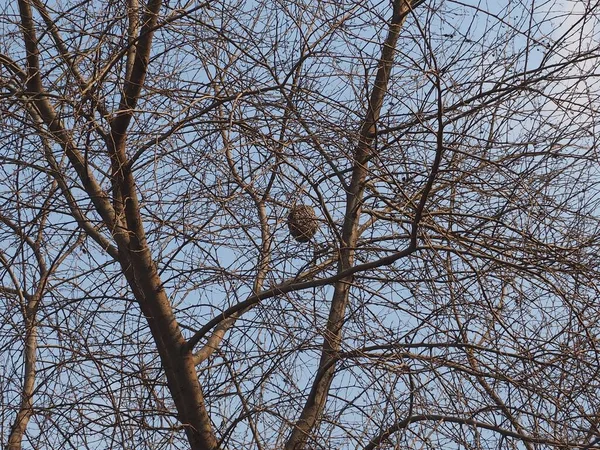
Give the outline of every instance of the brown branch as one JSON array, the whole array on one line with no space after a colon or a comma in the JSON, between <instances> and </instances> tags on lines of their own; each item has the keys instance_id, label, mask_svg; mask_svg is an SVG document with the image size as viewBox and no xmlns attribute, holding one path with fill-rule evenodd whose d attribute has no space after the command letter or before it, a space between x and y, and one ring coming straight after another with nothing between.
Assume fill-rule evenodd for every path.
<instances>
[{"instance_id":1,"label":"brown branch","mask_svg":"<svg viewBox=\"0 0 600 450\"><path fill-rule=\"evenodd\" d=\"M9 265L7 261L1 258L3 264L13 280L15 291L24 303L22 312L24 325L24 344L23 359L24 363L23 376L23 384L21 392L21 400L17 414L9 432L7 450L21 450L24 436L29 422L34 413L33 402L36 374L37 349L38 345L37 336L37 321L36 317L39 304L47 285L49 278L63 260L74 250L74 246L64 252L60 252L60 256L48 269L38 242L33 240L21 228L6 217L1 216L0 220L4 223L24 242L30 247L39 266L39 280L36 285L35 292L31 295L23 294L19 287L23 283L19 283ZM49 210L44 209L40 223L42 227ZM54 187L50 189L49 198L54 194Z\"/></svg>"},{"instance_id":2,"label":"brown branch","mask_svg":"<svg viewBox=\"0 0 600 450\"><path fill-rule=\"evenodd\" d=\"M44 151L45 158L51 169L47 171L54 179L67 203L71 214L83 231L90 237L115 260L119 260L119 253L117 249L93 224L81 209L67 184L63 176L59 163L57 162L51 149L51 145L45 135L40 133L40 137ZM43 122L36 109L28 106L28 112L40 128ZM98 186L98 183L93 179L89 181L93 185Z\"/></svg>"},{"instance_id":3,"label":"brown branch","mask_svg":"<svg viewBox=\"0 0 600 450\"><path fill-rule=\"evenodd\" d=\"M136 40L139 33L139 21L138 17L139 13L139 4L138 0L127 0L128 32L128 47L126 69L126 79L130 79L132 75L137 49Z\"/></svg>"},{"instance_id":4,"label":"brown branch","mask_svg":"<svg viewBox=\"0 0 600 450\"><path fill-rule=\"evenodd\" d=\"M162 1L158 0L150 0L146 6L139 37L134 47L130 44L128 52L127 72L118 109L110 122L111 126L110 138L107 144L112 167L113 205L118 217L125 215L127 223L127 229L133 232L138 242L134 244L133 249L139 249L139 245L143 245L143 228L138 214L136 186L129 166L126 148L127 130L134 114L134 110L142 91L147 73L154 34ZM135 17L135 4L128 4L130 22L128 39L131 44L136 38L131 35L138 27Z\"/></svg>"},{"instance_id":5,"label":"brown branch","mask_svg":"<svg viewBox=\"0 0 600 450\"><path fill-rule=\"evenodd\" d=\"M352 177L347 191L346 210L342 230L340 256L337 273L342 273L352 268L354 261L354 255L358 234L362 200L368 168L368 161L372 155L372 144L377 133L377 124L393 65L395 49L402 25L411 7L409 0L395 0L393 4L393 12L387 37L384 42L378 68L365 119L360 130L359 140L354 153L354 161ZM334 376L336 353L340 350L343 324L351 286L352 277L343 277L336 282L327 323L317 377L313 381L312 387L302 411L285 446L285 450L297 450L305 447L309 434L314 428L325 406L330 386Z\"/></svg>"},{"instance_id":6,"label":"brown branch","mask_svg":"<svg viewBox=\"0 0 600 450\"><path fill-rule=\"evenodd\" d=\"M375 261L351 267L330 277L315 280L301 281L297 281L297 278L287 280L273 287L256 294L251 295L243 301L234 305L209 321L189 339L187 344L188 348L194 348L206 335L212 329L238 312L269 298L286 294L291 292L323 286L332 284L360 272L391 264L396 261L411 254L420 248L410 246L393 254Z\"/></svg>"},{"instance_id":7,"label":"brown branch","mask_svg":"<svg viewBox=\"0 0 600 450\"><path fill-rule=\"evenodd\" d=\"M173 313L172 307L163 288L145 238L133 176L130 170L122 171L127 165L125 149L125 133L144 80L149 56L152 33L148 32L156 22L160 1L152 0L148 6L131 78L126 83L119 113L112 124L112 140L108 149L113 165L113 183L126 200L124 207L125 224L111 204L109 198L89 172L85 160L73 144L69 134L62 124L43 89L39 68L37 41L30 5L27 0L19 0L22 27L27 56L27 97L35 107L34 120L46 125L55 140L61 145L95 207L113 234L119 249L119 260L123 272L148 321L167 376L168 384L177 408L180 421L185 425L185 430L192 450L211 450L216 448L217 442L214 436L195 368L194 359L192 353L182 354L185 342ZM49 151L45 154L51 165L57 165Z\"/></svg>"},{"instance_id":8,"label":"brown branch","mask_svg":"<svg viewBox=\"0 0 600 450\"><path fill-rule=\"evenodd\" d=\"M30 419L33 414L33 399L36 371L37 343L37 328L34 317L28 314L25 319L25 348L23 353L24 367L23 384L21 394L21 401L17 415L11 427L7 445L7 450L21 450L23 438ZM37 303L41 296L41 291L37 291L30 301Z\"/></svg>"},{"instance_id":9,"label":"brown branch","mask_svg":"<svg viewBox=\"0 0 600 450\"><path fill-rule=\"evenodd\" d=\"M140 32L140 36L135 46L135 51L129 53L134 59L132 67L123 87L123 93L119 105L119 109L111 123L112 135L115 147L119 148L125 137L126 131L133 116L133 111L139 98L147 73L152 42L158 19L158 14L163 1L159 0L150 0L145 8L145 14L143 18Z\"/></svg>"},{"instance_id":10,"label":"brown branch","mask_svg":"<svg viewBox=\"0 0 600 450\"><path fill-rule=\"evenodd\" d=\"M60 121L43 88L39 68L39 51L37 47L37 41L31 9L28 0L19 0L19 7L21 15L21 22L26 50L27 68L27 79L26 84L27 90L25 97L33 103L41 122L45 124L53 136L63 149L98 212L113 233L119 233L118 222L108 197L88 169L83 157L74 145L68 132Z\"/></svg>"},{"instance_id":11,"label":"brown branch","mask_svg":"<svg viewBox=\"0 0 600 450\"><path fill-rule=\"evenodd\" d=\"M195 368L195 358L187 347L174 313L170 300L165 291L147 242L137 192L137 187L126 153L127 130L146 78L153 36L161 4L161 0L150 0L146 7L139 38L137 42L134 61L130 76L125 82L119 108L111 124L111 136L107 150L111 161L114 209L118 217L122 217L125 225L127 236L114 235L119 246L121 268L148 323L167 377L167 383L178 412L178 418L184 425L190 447L194 450L211 450L216 448L217 444Z\"/></svg>"},{"instance_id":12,"label":"brown branch","mask_svg":"<svg viewBox=\"0 0 600 450\"><path fill-rule=\"evenodd\" d=\"M45 5L39 0L32 0L32 1L45 23L47 28L62 59L66 64L69 70L74 77L82 95L86 95L94 81L93 79L87 82L79 70L75 62L63 40L56 24L52 19ZM95 109L104 117L108 117L109 113L104 104L99 98L94 98ZM86 119L95 125L96 130L101 130L101 128L92 114L85 114ZM101 131L103 138L106 138L106 133Z\"/></svg>"},{"instance_id":13,"label":"brown branch","mask_svg":"<svg viewBox=\"0 0 600 450\"><path fill-rule=\"evenodd\" d=\"M383 431L366 445L362 450L374 450L387 441L391 435L401 430L406 428L412 423L424 421L449 422L488 430L502 435L502 436L515 438L520 440L525 443L532 443L541 444L563 448L591 448L589 445L567 441L557 441L541 437L538 437L505 429L499 426L476 420L465 417L457 417L439 414L417 414L397 422Z\"/></svg>"}]
</instances>

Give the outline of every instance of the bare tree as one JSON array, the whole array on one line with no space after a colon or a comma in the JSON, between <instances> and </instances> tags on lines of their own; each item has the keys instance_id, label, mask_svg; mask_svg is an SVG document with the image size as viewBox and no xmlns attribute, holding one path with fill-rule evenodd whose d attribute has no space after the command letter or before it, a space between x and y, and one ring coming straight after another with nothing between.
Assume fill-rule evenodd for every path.
<instances>
[{"instance_id":1,"label":"bare tree","mask_svg":"<svg viewBox=\"0 0 600 450\"><path fill-rule=\"evenodd\" d=\"M515 2L497 6L457 1L316 2L68 1L19 0L3 7L0 55L1 124L0 229L0 362L1 439L6 448L192 448L321 449L464 448L599 448L598 269L600 177L596 142L600 103L600 4L589 1Z\"/></svg>"}]
</instances>

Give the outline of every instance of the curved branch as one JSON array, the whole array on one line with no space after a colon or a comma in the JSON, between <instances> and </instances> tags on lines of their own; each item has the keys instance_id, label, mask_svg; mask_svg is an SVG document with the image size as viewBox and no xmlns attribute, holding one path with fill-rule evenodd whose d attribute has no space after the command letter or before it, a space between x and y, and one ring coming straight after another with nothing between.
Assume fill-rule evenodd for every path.
<instances>
[{"instance_id":1,"label":"curved branch","mask_svg":"<svg viewBox=\"0 0 600 450\"><path fill-rule=\"evenodd\" d=\"M408 427L412 423L424 421L449 422L488 430L500 434L505 437L515 438L528 443L533 443L572 449L576 448L580 448L584 449L591 448L589 445L572 442L557 441L540 437L533 436L528 434L515 432L496 425L464 417L459 417L436 414L417 414L397 422L383 431L366 445L362 450L373 450L377 448L382 444L393 434Z\"/></svg>"},{"instance_id":2,"label":"curved branch","mask_svg":"<svg viewBox=\"0 0 600 450\"><path fill-rule=\"evenodd\" d=\"M372 144L377 134L377 126L392 70L395 50L402 26L412 6L409 0L394 0L392 17L387 35L383 44L374 83L364 121L361 126L357 145L354 151L353 171L346 197L346 209L342 230L340 256L338 267L338 274L351 269L354 264L354 254L359 235L359 226L365 182L368 172L368 163L373 154ZM336 355L341 345L341 337L352 280L350 276L341 278L336 282L330 308L318 370L319 376L314 378L311 389L301 413L285 445L285 450L296 450L305 447L308 438L325 406L330 386L334 376ZM416 238L411 241L410 249L416 247Z\"/></svg>"},{"instance_id":3,"label":"curved branch","mask_svg":"<svg viewBox=\"0 0 600 450\"><path fill-rule=\"evenodd\" d=\"M354 266L330 277L315 280L303 281L297 281L297 278L285 281L273 287L256 294L252 294L245 300L229 308L208 322L189 339L187 343L188 348L193 349L206 335L212 329L223 321L231 317L235 314L266 299L296 291L322 286L328 285L349 277L357 273L378 267L391 264L396 261L420 249L417 247L410 246L389 256L371 262Z\"/></svg>"}]
</instances>

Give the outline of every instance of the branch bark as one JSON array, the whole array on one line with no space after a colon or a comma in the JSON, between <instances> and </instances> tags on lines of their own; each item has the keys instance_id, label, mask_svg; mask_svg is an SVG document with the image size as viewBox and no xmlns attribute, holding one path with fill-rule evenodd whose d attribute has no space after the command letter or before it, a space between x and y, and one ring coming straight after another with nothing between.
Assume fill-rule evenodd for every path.
<instances>
[{"instance_id":1,"label":"branch bark","mask_svg":"<svg viewBox=\"0 0 600 450\"><path fill-rule=\"evenodd\" d=\"M591 448L589 445L573 442L556 441L552 439L534 436L505 429L499 426L470 418L436 414L416 414L397 422L383 431L366 445L362 450L374 450L388 440L391 435L401 430L406 428L412 423L427 421L445 422L458 424L492 431L503 436L515 438L527 443L541 444L548 446L555 446L559 448Z\"/></svg>"},{"instance_id":2,"label":"branch bark","mask_svg":"<svg viewBox=\"0 0 600 450\"><path fill-rule=\"evenodd\" d=\"M195 368L193 353L187 349L168 297L163 287L146 239L137 194L137 188L126 152L127 130L146 77L152 40L161 4L161 0L152 0L147 4L130 76L125 81L119 109L111 124L111 136L107 143L107 150L112 162L113 204L89 171L86 162L71 140L69 133L59 119L44 90L39 67L39 51L30 2L26 0L19 0L22 27L27 57L27 96L35 107L34 116L37 116L64 150L71 165L75 170L87 194L112 234L118 249L118 261L140 307L146 317L164 367L168 385L178 411L178 418L184 424L189 443L193 450L208 450L217 448L217 441L214 435Z\"/></svg>"},{"instance_id":3,"label":"branch bark","mask_svg":"<svg viewBox=\"0 0 600 450\"><path fill-rule=\"evenodd\" d=\"M347 192L345 217L342 227L340 257L338 265L338 273L342 273L353 266L355 250L359 235L359 222L366 177L368 173L368 162L373 154L372 144L377 134L377 126L392 68L395 49L402 26L411 8L410 2L406 0L395 0L393 4L393 13L387 36L384 42L376 76L365 119L360 131L358 144L354 152L354 161L351 181ZM317 374L303 409L285 446L285 450L297 450L305 447L308 438L324 408L332 380L335 374L337 354L340 350L344 318L353 278L349 276L340 279L335 285Z\"/></svg>"}]
</instances>

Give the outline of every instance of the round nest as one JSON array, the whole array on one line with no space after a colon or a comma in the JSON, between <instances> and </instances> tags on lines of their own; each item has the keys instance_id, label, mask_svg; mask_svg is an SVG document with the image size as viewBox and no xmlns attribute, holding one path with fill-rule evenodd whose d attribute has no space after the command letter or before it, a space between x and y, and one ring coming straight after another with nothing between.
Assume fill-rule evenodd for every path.
<instances>
[{"instance_id":1,"label":"round nest","mask_svg":"<svg viewBox=\"0 0 600 450\"><path fill-rule=\"evenodd\" d=\"M290 209L287 222L291 236L298 242L305 243L309 241L316 233L319 227L319 223L314 210L311 206L305 205L296 205Z\"/></svg>"}]
</instances>

